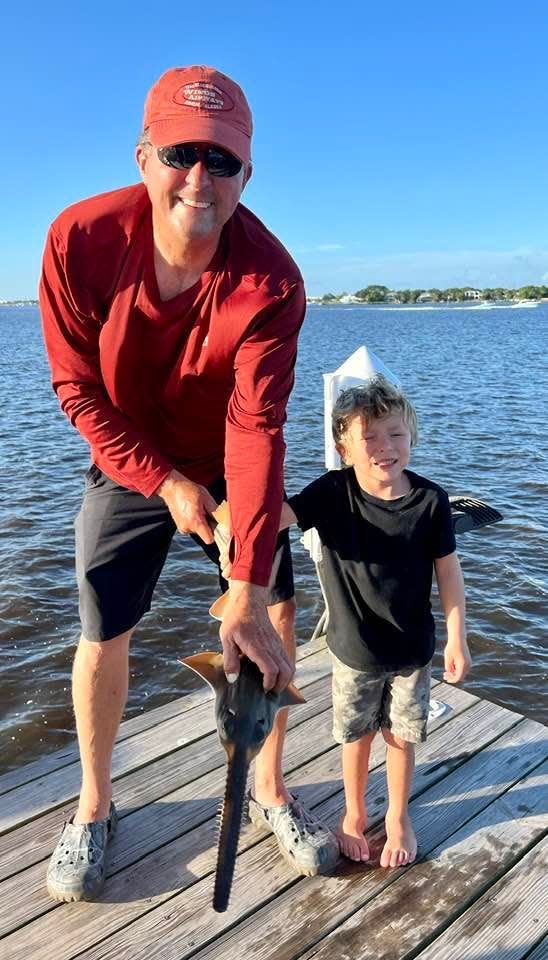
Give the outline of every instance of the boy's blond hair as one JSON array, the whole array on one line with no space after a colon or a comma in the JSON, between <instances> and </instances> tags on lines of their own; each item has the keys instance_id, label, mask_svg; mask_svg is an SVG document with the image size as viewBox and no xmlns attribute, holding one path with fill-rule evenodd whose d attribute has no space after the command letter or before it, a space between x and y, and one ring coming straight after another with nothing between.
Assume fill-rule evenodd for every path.
<instances>
[{"instance_id":1,"label":"boy's blond hair","mask_svg":"<svg viewBox=\"0 0 548 960\"><path fill-rule=\"evenodd\" d=\"M336 401L332 413L332 431L335 444L341 444L351 422L357 415L362 416L366 423L371 419L379 419L398 412L410 431L412 445L416 444L418 438L417 419L415 409L402 391L381 374L377 374L362 385L349 388L341 392Z\"/></svg>"}]
</instances>

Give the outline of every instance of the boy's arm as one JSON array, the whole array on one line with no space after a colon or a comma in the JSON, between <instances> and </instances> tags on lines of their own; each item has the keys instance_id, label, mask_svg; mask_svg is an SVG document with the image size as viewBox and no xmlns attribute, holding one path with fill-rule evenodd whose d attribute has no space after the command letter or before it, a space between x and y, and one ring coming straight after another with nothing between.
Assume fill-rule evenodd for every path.
<instances>
[{"instance_id":1,"label":"boy's arm","mask_svg":"<svg viewBox=\"0 0 548 960\"><path fill-rule=\"evenodd\" d=\"M447 626L447 641L444 651L445 671L443 675L444 680L451 683L456 683L464 679L471 666L471 658L466 638L465 607L464 583L457 553L454 552L444 557L435 559L434 564L440 599Z\"/></svg>"},{"instance_id":2,"label":"boy's arm","mask_svg":"<svg viewBox=\"0 0 548 960\"><path fill-rule=\"evenodd\" d=\"M287 501L283 500L279 529L280 532L292 525L297 523L297 517Z\"/></svg>"}]
</instances>

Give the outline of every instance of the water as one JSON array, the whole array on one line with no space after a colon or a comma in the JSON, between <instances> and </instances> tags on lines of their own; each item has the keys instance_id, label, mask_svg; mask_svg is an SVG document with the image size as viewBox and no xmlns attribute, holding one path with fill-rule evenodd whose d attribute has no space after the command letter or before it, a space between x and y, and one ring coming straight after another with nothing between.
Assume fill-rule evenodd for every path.
<instances>
[{"instance_id":1,"label":"water","mask_svg":"<svg viewBox=\"0 0 548 960\"><path fill-rule=\"evenodd\" d=\"M286 475L288 492L295 492L316 476L323 461L323 372L334 369L364 343L400 376L419 413L420 440L411 467L444 485L450 494L467 494L483 498L504 513L504 522L458 538L467 591L469 638L475 664L465 688L538 720L548 723L546 620L548 536L548 481L545 413L548 396L548 375L545 359L548 325L548 304L532 309L429 308L412 311L378 307L309 307L300 342L296 384L288 410ZM69 695L71 662L78 633L77 604L73 575L73 519L79 507L83 473L89 462L86 446L62 415L50 387L36 307L0 307L0 399L2 414L0 429L0 625L2 637L0 675L2 770L21 764L68 743L75 736ZM131 688L126 717L180 696L199 683L178 665L176 657L217 646L218 627L206 613L216 594L216 577L191 540L178 536L175 541L156 593L154 606L135 634L131 659ZM293 539L297 591L299 640L308 639L322 611L314 568L294 535ZM444 624L438 623L439 648Z\"/></svg>"}]
</instances>

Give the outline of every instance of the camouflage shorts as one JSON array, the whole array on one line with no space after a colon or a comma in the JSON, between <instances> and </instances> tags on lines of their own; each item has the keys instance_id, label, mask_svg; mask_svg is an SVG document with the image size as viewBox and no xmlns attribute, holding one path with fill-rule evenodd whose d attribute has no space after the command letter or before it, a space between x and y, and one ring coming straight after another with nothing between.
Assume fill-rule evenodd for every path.
<instances>
[{"instance_id":1,"label":"camouflage shorts","mask_svg":"<svg viewBox=\"0 0 548 960\"><path fill-rule=\"evenodd\" d=\"M409 668L396 672L364 672L348 667L331 654L333 663L332 689L333 693L333 736L337 742L344 743L356 741L369 732L383 728L391 730L394 735L404 740L417 743L426 740L426 727L429 710L431 663L419 669Z\"/></svg>"}]
</instances>

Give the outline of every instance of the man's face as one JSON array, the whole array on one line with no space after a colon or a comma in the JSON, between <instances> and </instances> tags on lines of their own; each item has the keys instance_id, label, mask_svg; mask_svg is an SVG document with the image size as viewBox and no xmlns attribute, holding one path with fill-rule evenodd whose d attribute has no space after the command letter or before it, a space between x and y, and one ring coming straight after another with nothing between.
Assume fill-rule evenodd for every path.
<instances>
[{"instance_id":1,"label":"man's face","mask_svg":"<svg viewBox=\"0 0 548 960\"><path fill-rule=\"evenodd\" d=\"M192 168L178 169L165 165L159 158L156 148L137 146L136 158L152 204L154 226L175 242L179 239L186 241L214 239L219 236L223 226L234 213L244 186L251 174L251 167L244 168L233 177L217 177L209 174L203 162L197 162Z\"/></svg>"},{"instance_id":2,"label":"man's face","mask_svg":"<svg viewBox=\"0 0 548 960\"><path fill-rule=\"evenodd\" d=\"M381 418L371 418L367 421L359 414L352 419L342 441L337 447L346 464L354 466L358 480L365 487L369 484L391 485L398 481L410 460L411 442L410 431L400 413L393 413Z\"/></svg>"}]
</instances>

